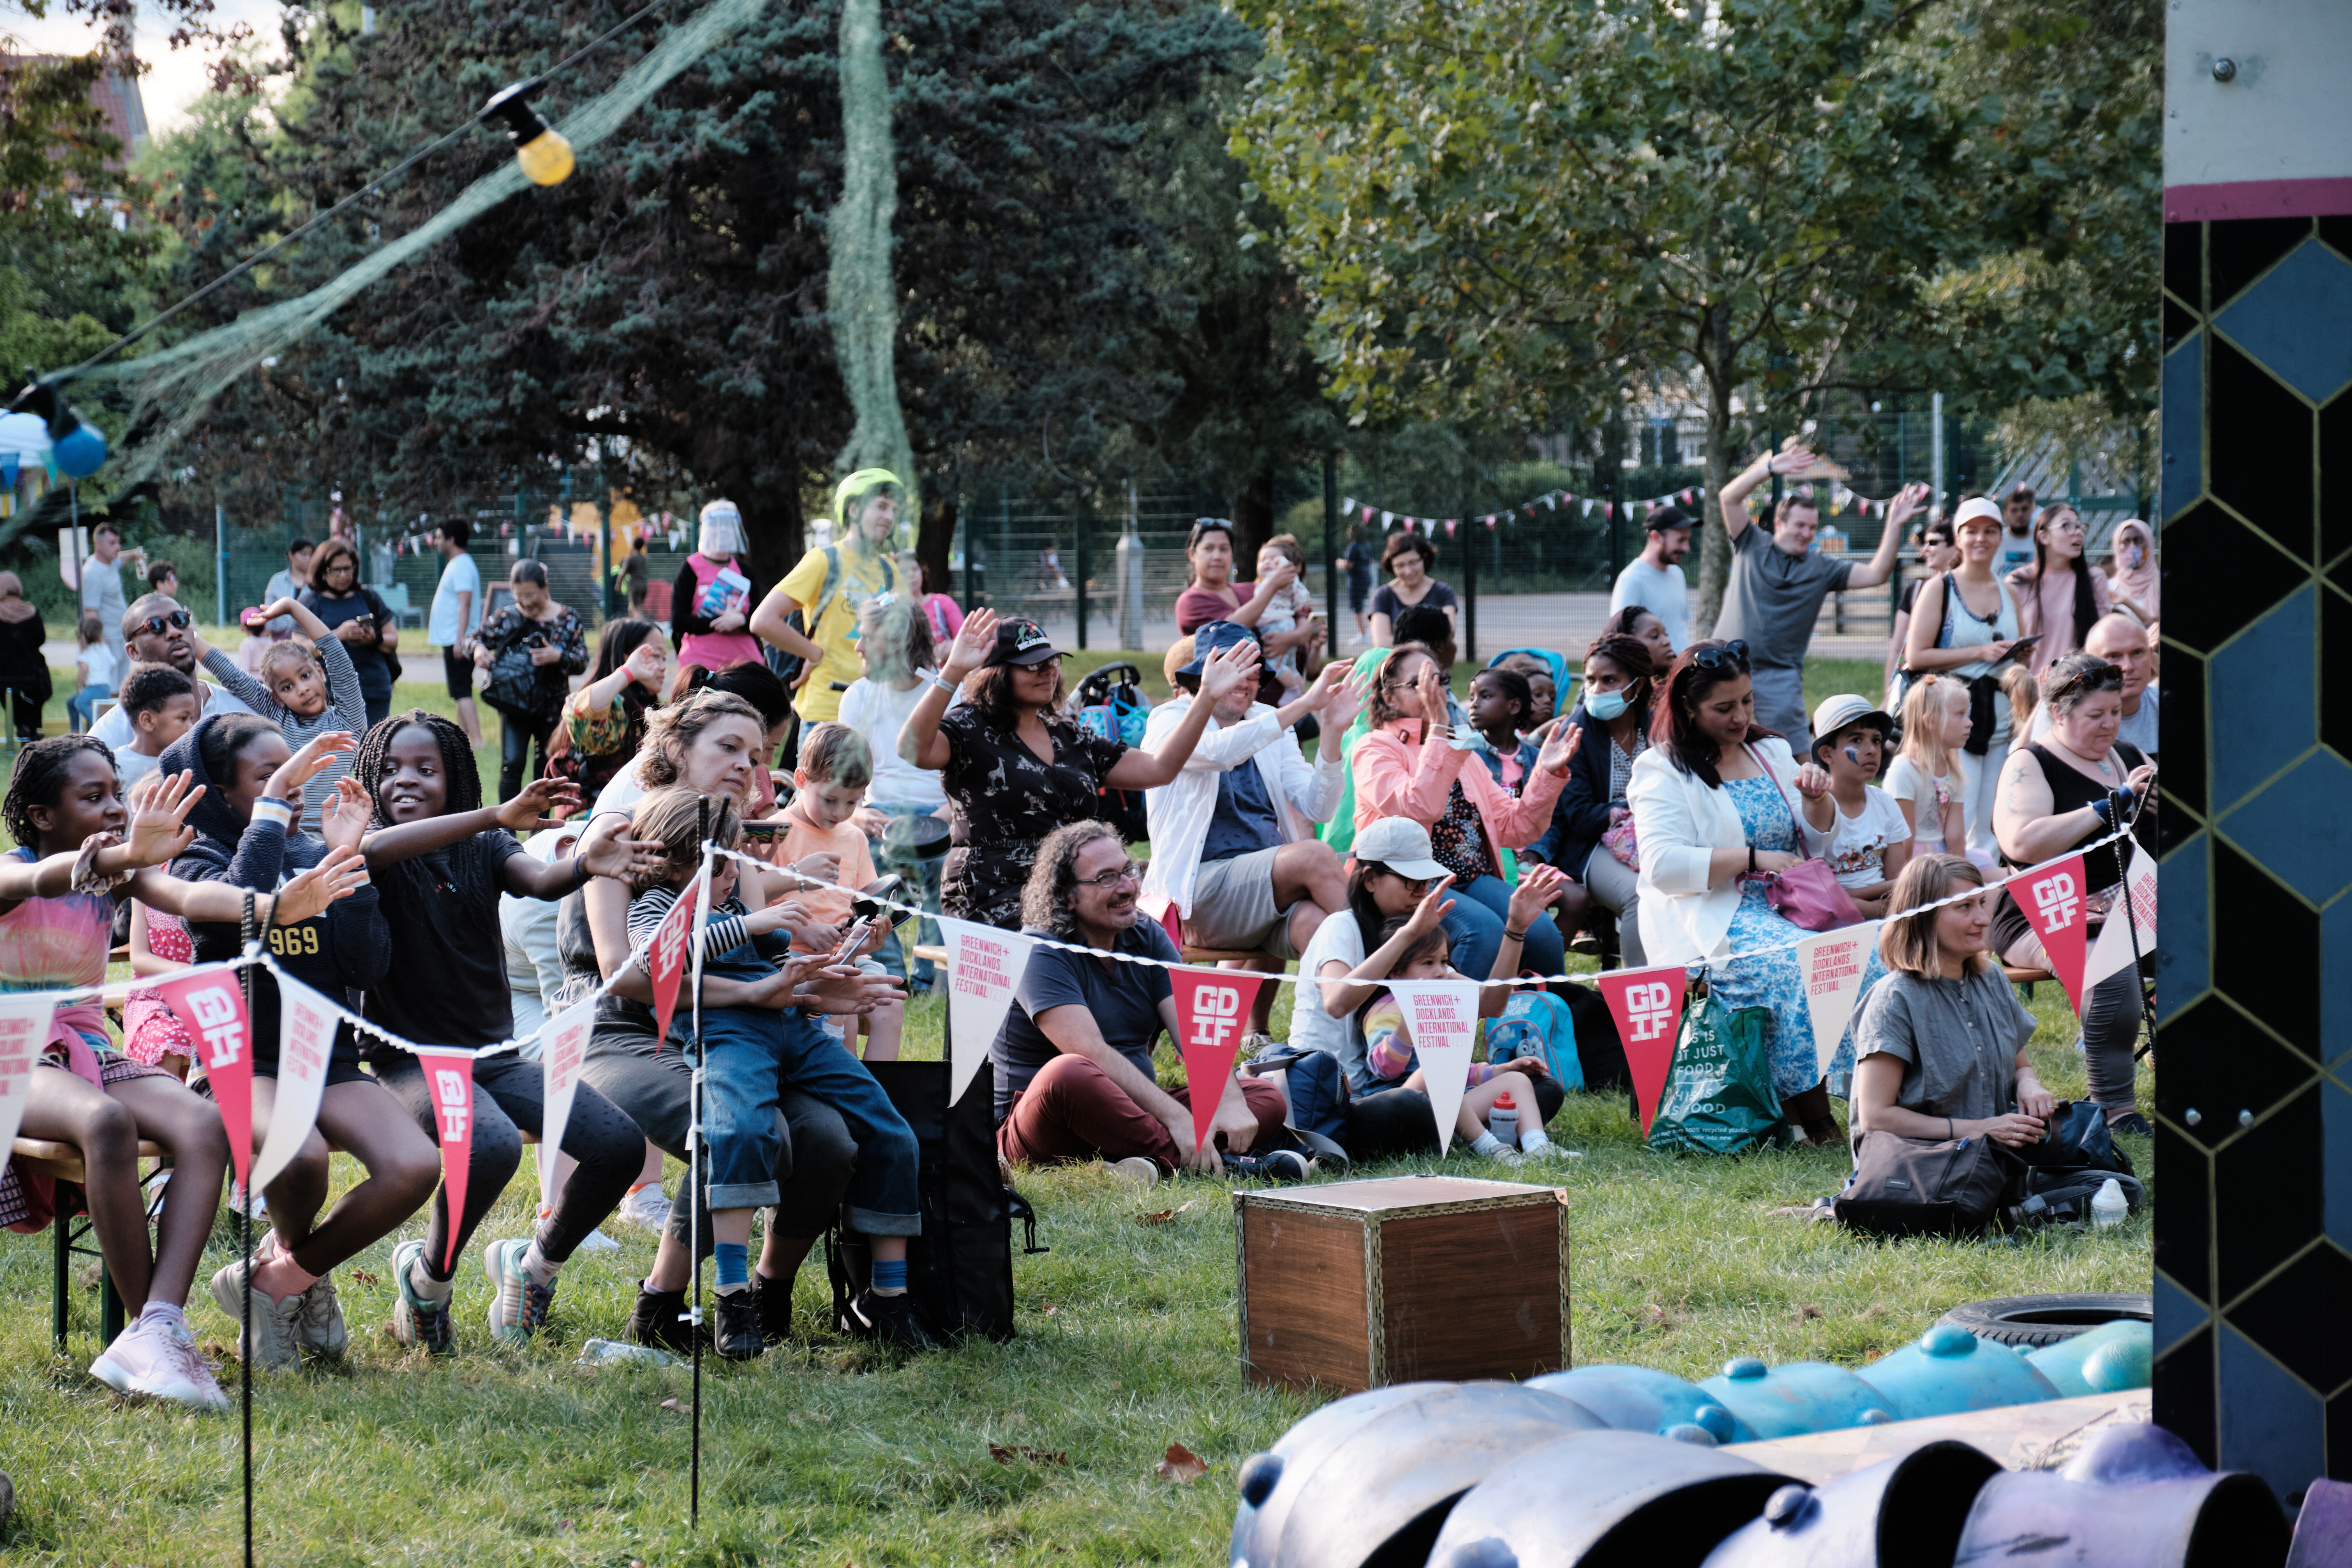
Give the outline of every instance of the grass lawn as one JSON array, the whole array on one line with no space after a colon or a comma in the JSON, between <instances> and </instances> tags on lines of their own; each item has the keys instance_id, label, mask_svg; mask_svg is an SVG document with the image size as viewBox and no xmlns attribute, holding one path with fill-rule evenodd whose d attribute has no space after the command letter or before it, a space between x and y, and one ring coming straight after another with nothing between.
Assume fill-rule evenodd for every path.
<instances>
[{"instance_id":1,"label":"grass lawn","mask_svg":"<svg viewBox=\"0 0 2352 1568\"><path fill-rule=\"evenodd\" d=\"M688 1394L685 1370L573 1367L581 1341L618 1334L654 1238L617 1226L618 1253L580 1255L565 1268L552 1331L521 1353L490 1346L478 1242L459 1276L459 1354L438 1362L404 1352L380 1331L390 1317L389 1240L337 1271L353 1345L345 1363L265 1380L256 1394L257 1550L261 1562L642 1563L1214 1563L1224 1553L1237 1465L1311 1407L1311 1400L1249 1388L1238 1371L1229 1184L1187 1176L1148 1195L1091 1169L1024 1173L1050 1253L1013 1258L1020 1307L1016 1339L911 1360L826 1342L784 1347L748 1368L706 1365L702 1528L688 1531L688 1420L663 1405ZM1620 1096L1573 1096L1554 1133L1587 1156L1552 1171L1570 1197L1575 1359L1636 1362L1696 1379L1737 1354L1859 1363L1896 1347L1961 1300L2036 1290L2145 1290L2152 1264L2146 1215L2116 1231L2041 1237L2021 1246L1864 1243L1767 1212L1835 1189L1842 1156L1801 1151L1718 1162L1667 1159L1644 1150ZM77 1283L71 1360L48 1353L49 1237L0 1235L0 1291L22 1308L0 1323L0 1466L15 1478L18 1508L0 1531L0 1559L12 1563L228 1563L239 1541L237 1422L123 1405L83 1371L95 1351L96 1290ZM2062 1096L2084 1087L2064 997L2046 985L2033 1002L2037 1070ZM208 1344L233 1346L234 1329L201 1289L234 1243L221 1226L190 1317ZM535 1195L527 1167L482 1230L481 1240L526 1234ZM1152 1466L1171 1441L1209 1460L1210 1477L1189 1488L1161 1482ZM928 997L911 1010L908 1055L938 1057L943 1008ZM812 1331L829 1300L819 1266L803 1269L796 1305ZM1870 689L1859 666L1818 669L1827 690ZM991 1459L991 1443L1066 1456L1067 1462ZM1359 1174L1439 1169L1426 1159ZM2145 1176L2147 1144L2126 1140ZM1447 1169L1483 1175L1458 1153ZM1181 1073L1163 1047L1162 1078Z\"/></svg>"}]
</instances>

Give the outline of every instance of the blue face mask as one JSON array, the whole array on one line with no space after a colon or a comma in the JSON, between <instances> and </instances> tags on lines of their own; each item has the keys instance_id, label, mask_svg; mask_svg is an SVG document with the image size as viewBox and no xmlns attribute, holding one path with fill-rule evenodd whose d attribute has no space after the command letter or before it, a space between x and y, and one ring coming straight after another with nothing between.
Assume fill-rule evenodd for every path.
<instances>
[{"instance_id":1,"label":"blue face mask","mask_svg":"<svg viewBox=\"0 0 2352 1568\"><path fill-rule=\"evenodd\" d=\"M1584 701L1584 706L1590 717L1599 721L1609 722L1622 715L1629 705L1628 699L1622 689L1590 692Z\"/></svg>"}]
</instances>

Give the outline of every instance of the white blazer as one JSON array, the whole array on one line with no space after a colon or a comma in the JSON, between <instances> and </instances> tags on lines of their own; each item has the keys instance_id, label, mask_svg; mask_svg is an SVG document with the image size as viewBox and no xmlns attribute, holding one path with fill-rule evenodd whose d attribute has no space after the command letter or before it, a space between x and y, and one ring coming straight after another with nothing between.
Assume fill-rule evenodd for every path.
<instances>
[{"instance_id":1,"label":"white blazer","mask_svg":"<svg viewBox=\"0 0 2352 1568\"><path fill-rule=\"evenodd\" d=\"M1338 745L1323 749L1315 763L1306 763L1295 731L1280 723L1274 707L1255 702L1245 719L1229 727L1213 716L1175 781L1145 792L1152 853L1139 893L1140 908L1157 921L1172 902L1182 919L1191 914L1202 852L1218 805L1220 775L1234 767L1255 764L1275 810L1284 844L1302 840L1335 812L1346 777ZM1181 690L1151 710L1142 744L1153 751L1178 727L1195 698Z\"/></svg>"},{"instance_id":2,"label":"white blazer","mask_svg":"<svg viewBox=\"0 0 2352 1568\"><path fill-rule=\"evenodd\" d=\"M1627 790L1638 843L1641 933L1650 963L1688 963L1727 955L1728 926L1740 900L1738 878L1710 886L1708 867L1715 850L1744 847L1748 841L1739 813L1727 793L1678 769L1666 748L1653 746L1635 761ZM1782 789L1809 849L1817 856L1825 850L1835 829L1817 830L1806 822L1793 781L1798 768L1786 741L1769 738L1755 743L1755 752Z\"/></svg>"}]
</instances>

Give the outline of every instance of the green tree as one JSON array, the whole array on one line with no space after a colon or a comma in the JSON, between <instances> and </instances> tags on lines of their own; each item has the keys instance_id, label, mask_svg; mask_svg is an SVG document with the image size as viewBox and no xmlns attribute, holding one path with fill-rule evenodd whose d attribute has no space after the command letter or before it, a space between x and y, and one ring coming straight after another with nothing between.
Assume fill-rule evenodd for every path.
<instances>
[{"instance_id":1,"label":"green tree","mask_svg":"<svg viewBox=\"0 0 2352 1568\"><path fill-rule=\"evenodd\" d=\"M1632 366L1683 368L1704 395L1709 516L1738 440L1822 410L1836 394L2013 386L2021 372L1964 355L1951 331L1967 291L1937 293L1936 277L2013 250L2049 226L2062 175L2006 138L2000 97L1952 91L1953 43L1924 33L1920 7L1890 0L1825 0L1801 6L1730 0L1717 4L1409 0L1378 10L1320 0L1297 7L1244 5L1268 37L1264 67L1234 129L1233 147L1285 219L1281 243L1318 298L1315 346L1358 418L1398 409L1525 426L1593 413ZM1705 531L1698 624L1712 623L1728 561L1721 528Z\"/></svg>"}]
</instances>

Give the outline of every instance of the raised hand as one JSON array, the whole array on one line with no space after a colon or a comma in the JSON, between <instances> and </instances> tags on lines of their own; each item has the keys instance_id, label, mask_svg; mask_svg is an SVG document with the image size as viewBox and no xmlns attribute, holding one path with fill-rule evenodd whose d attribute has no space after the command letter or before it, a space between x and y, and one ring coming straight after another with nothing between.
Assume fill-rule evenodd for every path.
<instances>
[{"instance_id":1,"label":"raised hand","mask_svg":"<svg viewBox=\"0 0 2352 1568\"><path fill-rule=\"evenodd\" d=\"M373 819L373 803L362 785L348 775L337 782L334 794L322 804L320 813L320 837L331 847L359 848Z\"/></svg>"},{"instance_id":2,"label":"raised hand","mask_svg":"<svg viewBox=\"0 0 2352 1568\"><path fill-rule=\"evenodd\" d=\"M1416 679L1415 690L1421 703L1425 722L1433 733L1447 724L1446 689L1445 679L1433 660L1424 664Z\"/></svg>"},{"instance_id":3,"label":"raised hand","mask_svg":"<svg viewBox=\"0 0 2352 1568\"><path fill-rule=\"evenodd\" d=\"M1342 734L1362 710L1374 679L1373 676L1358 674L1353 665L1334 663L1326 666L1318 683L1325 690L1320 708L1321 722L1328 730ZM1331 679L1334 670L1341 672L1337 680Z\"/></svg>"},{"instance_id":4,"label":"raised hand","mask_svg":"<svg viewBox=\"0 0 2352 1568\"><path fill-rule=\"evenodd\" d=\"M657 638L648 637L638 645L625 662L624 668L630 679L657 699L666 679L668 660L665 647Z\"/></svg>"},{"instance_id":5,"label":"raised hand","mask_svg":"<svg viewBox=\"0 0 2352 1568\"><path fill-rule=\"evenodd\" d=\"M133 786L129 802L130 816L123 837L128 869L162 864L185 849L194 839L196 831L184 826L188 813L205 792L204 786L192 786L193 773L184 772L167 776L154 773Z\"/></svg>"},{"instance_id":6,"label":"raised hand","mask_svg":"<svg viewBox=\"0 0 2352 1568\"><path fill-rule=\"evenodd\" d=\"M665 847L656 841L640 841L627 837L628 820L614 813L597 818L574 848L582 868L589 873L624 880L659 870L667 858Z\"/></svg>"},{"instance_id":7,"label":"raised hand","mask_svg":"<svg viewBox=\"0 0 2352 1568\"><path fill-rule=\"evenodd\" d=\"M323 913L331 904L355 892L367 879L366 863L354 849L346 847L331 849L322 861L287 883L278 895L269 916L271 924L293 925Z\"/></svg>"},{"instance_id":8,"label":"raised hand","mask_svg":"<svg viewBox=\"0 0 2352 1568\"><path fill-rule=\"evenodd\" d=\"M578 786L568 781L542 778L534 780L496 808L497 821L509 831L526 831L537 826L542 816L553 816L560 819L579 807L583 801Z\"/></svg>"},{"instance_id":9,"label":"raised hand","mask_svg":"<svg viewBox=\"0 0 2352 1568\"><path fill-rule=\"evenodd\" d=\"M264 795L299 802L304 785L337 763L341 753L356 751L356 741L349 732L341 731L324 731L307 742L274 772L265 788Z\"/></svg>"},{"instance_id":10,"label":"raised hand","mask_svg":"<svg viewBox=\"0 0 2352 1568\"><path fill-rule=\"evenodd\" d=\"M1454 905L1446 896L1454 881L1453 874L1448 873L1433 882L1409 919L1405 931L1417 939L1433 931Z\"/></svg>"},{"instance_id":11,"label":"raised hand","mask_svg":"<svg viewBox=\"0 0 2352 1568\"><path fill-rule=\"evenodd\" d=\"M1557 868L1538 861L1522 866L1518 886L1510 894L1507 903L1507 927L1525 931L1532 921L1538 918L1560 894L1571 879Z\"/></svg>"},{"instance_id":12,"label":"raised hand","mask_svg":"<svg viewBox=\"0 0 2352 1568\"><path fill-rule=\"evenodd\" d=\"M1819 464L1821 460L1819 454L1813 449L1799 442L1770 456L1767 464L1768 471L1785 477L1801 472Z\"/></svg>"},{"instance_id":13,"label":"raised hand","mask_svg":"<svg viewBox=\"0 0 2352 1568\"><path fill-rule=\"evenodd\" d=\"M973 611L967 618L951 645L941 672L947 679L958 683L971 672L983 667L994 652L998 617L992 610L982 608Z\"/></svg>"},{"instance_id":14,"label":"raised hand","mask_svg":"<svg viewBox=\"0 0 2352 1568\"><path fill-rule=\"evenodd\" d=\"M1555 730L1544 742L1537 760L1537 768L1557 775L1564 775L1570 763L1579 750L1582 737L1582 727L1570 724Z\"/></svg>"},{"instance_id":15,"label":"raised hand","mask_svg":"<svg viewBox=\"0 0 2352 1568\"><path fill-rule=\"evenodd\" d=\"M1260 663L1258 646L1254 641L1228 646L1213 654L1203 667L1200 678L1201 691L1203 698L1213 705L1240 684L1244 678L1255 681Z\"/></svg>"},{"instance_id":16,"label":"raised hand","mask_svg":"<svg viewBox=\"0 0 2352 1568\"><path fill-rule=\"evenodd\" d=\"M1923 481L1916 481L1902 488L1889 503L1885 522L1887 529L1897 530L1927 501L1930 487Z\"/></svg>"},{"instance_id":17,"label":"raised hand","mask_svg":"<svg viewBox=\"0 0 2352 1568\"><path fill-rule=\"evenodd\" d=\"M1832 783L1829 773L1817 763L1809 762L1798 767L1793 782L1800 794L1809 800L1818 799L1831 789Z\"/></svg>"},{"instance_id":18,"label":"raised hand","mask_svg":"<svg viewBox=\"0 0 2352 1568\"><path fill-rule=\"evenodd\" d=\"M1264 574L1261 585L1271 584L1270 592L1281 592L1294 584L1298 576L1298 570L1295 563L1284 556Z\"/></svg>"}]
</instances>

